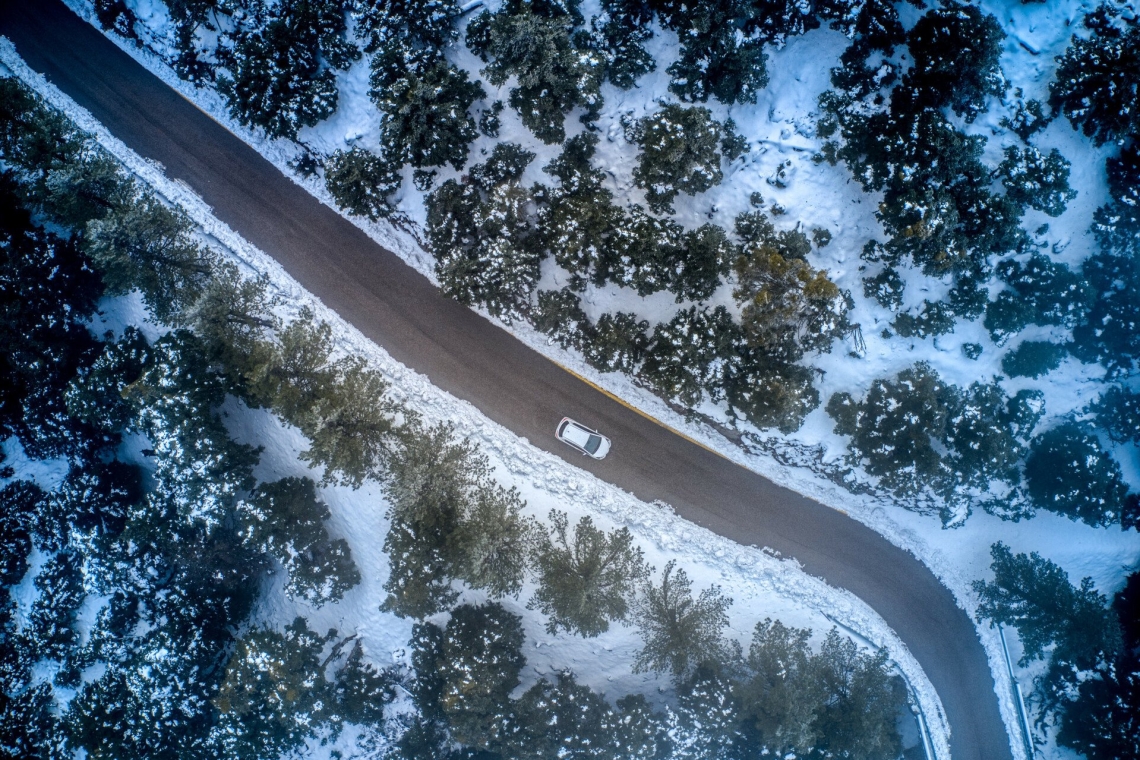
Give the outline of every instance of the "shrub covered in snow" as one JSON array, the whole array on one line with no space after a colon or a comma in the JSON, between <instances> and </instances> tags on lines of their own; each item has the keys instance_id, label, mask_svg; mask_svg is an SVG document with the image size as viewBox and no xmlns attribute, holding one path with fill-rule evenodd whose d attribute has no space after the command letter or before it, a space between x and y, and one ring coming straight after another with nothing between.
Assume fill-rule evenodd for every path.
<instances>
[{"instance_id":1,"label":"shrub covered in snow","mask_svg":"<svg viewBox=\"0 0 1140 760\"><path fill-rule=\"evenodd\" d=\"M666 104L660 110L633 123L627 131L627 137L640 146L639 162L634 171L634 178L638 185L646 190L646 197L651 209L659 213L671 210L674 199L681 193L692 195L703 192L720 183L723 177L720 167L721 158L717 149L723 137L723 127L711 118L711 112L705 108Z\"/></svg>"}]
</instances>

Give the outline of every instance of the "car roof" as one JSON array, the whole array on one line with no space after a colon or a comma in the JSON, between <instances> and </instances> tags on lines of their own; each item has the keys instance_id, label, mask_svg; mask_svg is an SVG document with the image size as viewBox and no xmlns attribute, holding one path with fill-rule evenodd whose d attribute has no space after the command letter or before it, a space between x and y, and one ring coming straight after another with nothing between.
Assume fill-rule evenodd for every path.
<instances>
[{"instance_id":1,"label":"car roof","mask_svg":"<svg viewBox=\"0 0 1140 760\"><path fill-rule=\"evenodd\" d=\"M563 432L563 438L572 443L579 446L584 447L588 441L591 433L574 421L570 421Z\"/></svg>"}]
</instances>

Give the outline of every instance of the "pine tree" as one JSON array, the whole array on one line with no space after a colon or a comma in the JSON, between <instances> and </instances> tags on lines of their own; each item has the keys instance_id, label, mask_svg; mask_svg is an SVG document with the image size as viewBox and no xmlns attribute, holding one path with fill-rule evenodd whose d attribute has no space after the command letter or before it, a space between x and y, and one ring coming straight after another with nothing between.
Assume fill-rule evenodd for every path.
<instances>
[{"instance_id":1,"label":"pine tree","mask_svg":"<svg viewBox=\"0 0 1140 760\"><path fill-rule=\"evenodd\" d=\"M248 380L259 376L265 363L270 360L271 349L268 339L279 323L272 311L279 299L271 293L268 278L264 275L253 278L243 278L235 265L225 261L216 266L200 297L178 316L178 321L193 330L204 343L210 356L221 364L236 386L244 387Z\"/></svg>"},{"instance_id":2,"label":"pine tree","mask_svg":"<svg viewBox=\"0 0 1140 760\"><path fill-rule=\"evenodd\" d=\"M902 748L897 726L898 718L907 702L906 691L901 678L889 671L886 650L879 650L873 654L860 653L855 643L832 629L822 645L817 661L824 690L830 697L821 707L818 718L817 729L821 745L836 754L843 753L852 758L875 758L898 757Z\"/></svg>"},{"instance_id":3,"label":"pine tree","mask_svg":"<svg viewBox=\"0 0 1140 760\"><path fill-rule=\"evenodd\" d=\"M1082 25L1092 33L1088 39L1074 36L1071 46L1058 60L1059 64L1055 81L1051 84L1050 105L1068 117L1074 128L1078 128L1099 145L1111 141L1120 141L1140 132L1140 116L1135 107L1140 79L1140 27L1134 17L1122 17L1118 10L1107 4L1103 4L1085 17Z\"/></svg>"},{"instance_id":4,"label":"pine tree","mask_svg":"<svg viewBox=\"0 0 1140 760\"><path fill-rule=\"evenodd\" d=\"M511 708L509 694L519 684L519 674L525 662L521 649L524 640L521 619L493 603L476 607L464 605L453 610L445 629L436 635L434 651L419 650L416 670L419 677L427 676L438 681L438 706L447 721L452 739L462 744L481 749L498 746L504 737L505 722ZM422 638L419 647L431 642Z\"/></svg>"},{"instance_id":5,"label":"pine tree","mask_svg":"<svg viewBox=\"0 0 1140 760\"><path fill-rule=\"evenodd\" d=\"M630 89L641 76L654 70L656 62L642 44L652 38L652 32L647 26L653 18L653 12L649 3L642 0L605 0L602 4L602 15L591 18L591 33L593 45L604 55L606 78L621 89Z\"/></svg>"},{"instance_id":6,"label":"pine tree","mask_svg":"<svg viewBox=\"0 0 1140 760\"><path fill-rule=\"evenodd\" d=\"M909 81L922 92L922 100L935 108L948 106L957 114L972 122L982 110L986 95L1001 96L1007 85L1000 67L1001 43L1005 36L997 19L990 15L984 15L977 7L952 0L922 16L908 35L908 46L914 59L914 66L908 74Z\"/></svg>"},{"instance_id":7,"label":"pine tree","mask_svg":"<svg viewBox=\"0 0 1140 760\"><path fill-rule=\"evenodd\" d=\"M394 210L387 199L399 189L402 179L398 168L393 162L359 147L354 147L347 151L337 150L325 161L325 186L340 208L352 214L375 220L388 217Z\"/></svg>"},{"instance_id":8,"label":"pine tree","mask_svg":"<svg viewBox=\"0 0 1140 760\"><path fill-rule=\"evenodd\" d=\"M1105 429L1111 439L1117 443L1140 442L1140 393L1134 392L1123 386L1112 386L1099 397L1092 407L1096 414L1098 423Z\"/></svg>"},{"instance_id":9,"label":"pine tree","mask_svg":"<svg viewBox=\"0 0 1140 760\"><path fill-rule=\"evenodd\" d=\"M699 107L686 108L676 104L666 104L654 114L642 118L627 132L627 137L640 146L639 160L633 174L636 184L645 190L650 208L657 213L671 212L673 201L679 193L694 195L705 191L720 183L723 177L720 167L720 155L717 150L723 134L722 126L714 121L708 109Z\"/></svg>"},{"instance_id":10,"label":"pine tree","mask_svg":"<svg viewBox=\"0 0 1140 760\"><path fill-rule=\"evenodd\" d=\"M742 721L757 734L767 750L779 756L806 751L817 744L818 736L816 723L817 713L829 696L820 676L818 663L808 644L811 630L788 628L779 621L765 620L756 624L747 659L748 675L740 687Z\"/></svg>"},{"instance_id":11,"label":"pine tree","mask_svg":"<svg viewBox=\"0 0 1140 760\"><path fill-rule=\"evenodd\" d=\"M5 737L0 749L0 756L7 760L63 760L71 756L66 749L64 732L59 718L52 710L54 702L51 685L38 683L17 694L0 693L0 736Z\"/></svg>"},{"instance_id":12,"label":"pine tree","mask_svg":"<svg viewBox=\"0 0 1140 760\"><path fill-rule=\"evenodd\" d=\"M596 527L588 515L576 524L572 541L568 536L568 516L555 510L550 513L551 532L541 539L536 549L536 559L539 587L529 606L548 616L546 629L552 635L564 629L589 638L608 631L610 621L624 621L639 585L644 583L650 572L644 561L642 551L633 544L633 537L627 528L621 528L608 534Z\"/></svg>"},{"instance_id":13,"label":"pine tree","mask_svg":"<svg viewBox=\"0 0 1140 760\"><path fill-rule=\"evenodd\" d=\"M1024 653L1018 664L1024 667L1033 660L1043 658L1048 647L1052 646L1049 669L1037 684L1048 709L1056 707L1058 696L1065 693L1066 688L1081 680L1080 672L1093 670L1111 661L1121 649L1121 632L1115 613L1105 605L1107 600L1095 590L1091 577L1083 579L1079 587L1072 586L1065 570L1035 553L1014 555L1008 547L999 542L991 546L992 568L995 576L992 582L975 581L973 587L980 600L977 615L979 621L1016 626Z\"/></svg>"},{"instance_id":14,"label":"pine tree","mask_svg":"<svg viewBox=\"0 0 1140 760\"><path fill-rule=\"evenodd\" d=\"M115 209L131 201L138 191L134 182L124 174L118 162L97 145L88 143L82 152L70 157L66 163L46 169L41 183L34 183L29 188L29 200L49 218L62 226L77 231L83 231L89 221L102 218Z\"/></svg>"},{"instance_id":15,"label":"pine tree","mask_svg":"<svg viewBox=\"0 0 1140 760\"><path fill-rule=\"evenodd\" d=\"M311 465L324 467L323 483L338 483L358 488L366 478L375 477L382 471L386 455L392 444L396 426L393 414L398 410L386 393L388 385L379 372L369 368L363 360L353 358L340 365L336 384L330 387L328 393L318 398L311 412L301 420L301 430L310 438L310 447L300 457Z\"/></svg>"},{"instance_id":16,"label":"pine tree","mask_svg":"<svg viewBox=\"0 0 1140 760\"><path fill-rule=\"evenodd\" d=\"M662 760L671 756L671 742L665 723L665 716L652 710L644 696L640 694L631 694L616 700L617 711L614 732L615 754L622 760Z\"/></svg>"},{"instance_id":17,"label":"pine tree","mask_svg":"<svg viewBox=\"0 0 1140 760\"><path fill-rule=\"evenodd\" d=\"M77 614L85 596L81 554L71 550L58 553L49 560L35 577L34 583L38 596L32 605L28 616L27 635L37 659L62 660L68 655L70 649L78 642Z\"/></svg>"},{"instance_id":18,"label":"pine tree","mask_svg":"<svg viewBox=\"0 0 1140 760\"><path fill-rule=\"evenodd\" d=\"M364 658L363 646L357 639L345 663L338 671L332 687L332 696L337 714L346 721L365 726L380 726L384 719L384 707L395 699L399 680L393 668L378 669Z\"/></svg>"},{"instance_id":19,"label":"pine tree","mask_svg":"<svg viewBox=\"0 0 1140 760\"><path fill-rule=\"evenodd\" d=\"M6 587L18 584L28 570L28 557L32 549L32 538L36 516L40 512L45 495L41 488L29 480L14 480L0 489L0 584Z\"/></svg>"},{"instance_id":20,"label":"pine tree","mask_svg":"<svg viewBox=\"0 0 1140 760\"><path fill-rule=\"evenodd\" d=\"M1140 226L1128 234L1126 222L1111 230L1097 230L1103 250L1084 261L1082 268L1082 278L1096 295L1083 321L1073 329L1072 353L1081 361L1104 363L1111 376L1131 372L1140 364L1140 330L1135 329L1140 320L1140 304L1134 296L1140 286L1140 258L1135 254L1140 248ZM1125 203L1117 203L1113 209L1128 208ZM1136 165L1136 173L1140 175L1140 161Z\"/></svg>"},{"instance_id":21,"label":"pine tree","mask_svg":"<svg viewBox=\"0 0 1140 760\"><path fill-rule=\"evenodd\" d=\"M702 664L719 662L726 658L728 649L722 631L728 624L727 609L732 605L732 598L723 597L719 586L710 586L693 599L691 582L684 570L675 570L676 561L670 561L664 569L660 584L648 583L635 611L635 618L645 645L634 660L634 672L669 672L676 680L683 680Z\"/></svg>"},{"instance_id":22,"label":"pine tree","mask_svg":"<svg viewBox=\"0 0 1140 760\"><path fill-rule=\"evenodd\" d=\"M213 702L219 714L216 738L220 749L228 754L255 757L276 756L298 748L321 724L327 712L329 686L324 675L320 657L321 650L336 635L334 630L324 638L310 630L304 618L297 617L282 633L258 628L245 634L227 666L225 678Z\"/></svg>"},{"instance_id":23,"label":"pine tree","mask_svg":"<svg viewBox=\"0 0 1140 760\"><path fill-rule=\"evenodd\" d=\"M617 312L603 314L599 318L588 341L582 348L584 358L595 368L603 372L621 372L629 374L637 372L644 358L649 345L649 339L646 333L648 329L648 322L631 313Z\"/></svg>"},{"instance_id":24,"label":"pine tree","mask_svg":"<svg viewBox=\"0 0 1140 760\"><path fill-rule=\"evenodd\" d=\"M503 743L505 755L520 760L542 760L555 757L570 760L616 760L613 731L616 727L615 715L604 698L587 687L577 683L571 671L561 671L553 683L542 677L512 706L512 713L507 720L509 734Z\"/></svg>"},{"instance_id":25,"label":"pine tree","mask_svg":"<svg viewBox=\"0 0 1140 760\"><path fill-rule=\"evenodd\" d=\"M1055 148L1046 156L1033 146L1027 146L1024 150L1015 145L1005 149L1005 158L996 170L1006 188L1008 198L1016 203L1029 206L1043 212L1052 217L1060 216L1065 210L1068 201L1076 197L1076 191L1071 189L1068 184L1070 164Z\"/></svg>"},{"instance_id":26,"label":"pine tree","mask_svg":"<svg viewBox=\"0 0 1140 760\"><path fill-rule=\"evenodd\" d=\"M124 329L122 336L118 341L103 343L102 352L89 366L82 368L70 382L65 392L64 399L70 416L100 430L107 439L111 440L131 423L133 412L125 397L126 389L141 376L150 359L149 343L141 331L132 326Z\"/></svg>"},{"instance_id":27,"label":"pine tree","mask_svg":"<svg viewBox=\"0 0 1140 760\"><path fill-rule=\"evenodd\" d=\"M747 347L740 354L739 360L733 363L725 381L725 396L731 409L742 413L753 424L761 428L776 428L787 435L801 427L805 417L819 405L819 394L813 384L815 373L811 368L772 359L766 353Z\"/></svg>"},{"instance_id":28,"label":"pine tree","mask_svg":"<svg viewBox=\"0 0 1140 760\"><path fill-rule=\"evenodd\" d=\"M544 290L537 293L537 307L532 318L535 328L547 334L551 340L564 348L572 347L581 348L590 338L591 326L587 317L581 307L579 296L566 287L559 290Z\"/></svg>"},{"instance_id":29,"label":"pine tree","mask_svg":"<svg viewBox=\"0 0 1140 760\"><path fill-rule=\"evenodd\" d=\"M193 239L193 223L179 210L170 208L148 191L116 208L104 217L90 222L84 240L85 250L100 271L109 295L120 295L139 289L147 306L159 322L168 322L199 298L209 283L216 266L216 256Z\"/></svg>"},{"instance_id":30,"label":"pine tree","mask_svg":"<svg viewBox=\"0 0 1140 760\"><path fill-rule=\"evenodd\" d=\"M373 59L369 95L384 117L381 129L381 140L385 154L397 162L421 168L450 164L459 171L466 162L469 144L477 137L475 122L468 112L472 104L487 95L479 83L469 81L466 73L446 61L439 50L432 48L413 48L404 43L381 49Z\"/></svg>"},{"instance_id":31,"label":"pine tree","mask_svg":"<svg viewBox=\"0 0 1140 760\"><path fill-rule=\"evenodd\" d=\"M997 299L987 305L984 323L994 341L1000 345L1029 324L1056 325L1073 328L1080 324L1094 303L1095 291L1086 280L1063 264L1055 262L1040 254L1034 254L1024 263L1013 260L1001 261L996 268L999 277L1008 285L1008 289L999 292Z\"/></svg>"},{"instance_id":32,"label":"pine tree","mask_svg":"<svg viewBox=\"0 0 1140 760\"><path fill-rule=\"evenodd\" d=\"M271 354L260 368L260 374L249 378L249 395L254 402L268 406L290 424L303 427L318 419L317 410L324 400L333 396L344 364L331 359L333 349L332 328L327 322L317 322L311 309L304 307L297 317L276 333L276 339L270 348Z\"/></svg>"},{"instance_id":33,"label":"pine tree","mask_svg":"<svg viewBox=\"0 0 1140 760\"><path fill-rule=\"evenodd\" d=\"M583 48L571 33L575 22L573 15L554 3L531 3L524 0L515 0L504 5L498 12L480 14L469 24L466 39L468 47L487 64L482 73L493 86L501 87L514 75L517 86L510 90L509 101L527 127L545 144L560 144L565 138L564 117L575 107L586 109L586 119L593 120L603 107L599 90L604 68L601 56L587 48Z\"/></svg>"},{"instance_id":34,"label":"pine tree","mask_svg":"<svg viewBox=\"0 0 1140 760\"><path fill-rule=\"evenodd\" d=\"M724 380L735 357L740 340L739 330L724 306L718 306L710 313L707 308L694 307L679 311L673 319L657 326L641 373L663 396L676 399L689 406L696 406L706 391L714 400L722 396Z\"/></svg>"},{"instance_id":35,"label":"pine tree","mask_svg":"<svg viewBox=\"0 0 1140 760\"><path fill-rule=\"evenodd\" d=\"M711 668L701 668L681 688L675 711L669 713L670 734L672 741L672 757L678 760L701 760L714 757L729 760L743 760L748 754L740 727L741 721L740 704L731 681Z\"/></svg>"},{"instance_id":36,"label":"pine tree","mask_svg":"<svg viewBox=\"0 0 1140 760\"><path fill-rule=\"evenodd\" d=\"M1058 368L1068 355L1067 347L1048 341L1024 341L1002 359L1002 371L1011 377L1026 377L1037 378Z\"/></svg>"},{"instance_id":37,"label":"pine tree","mask_svg":"<svg viewBox=\"0 0 1140 760\"><path fill-rule=\"evenodd\" d=\"M345 38L347 3L342 0L306 0L278 6L252 2L251 14L241 22L235 34L232 49L220 48L228 74L218 77L218 88L227 99L232 116L244 125L260 126L270 138L296 138L299 129L313 126L333 113L338 103L335 69L346 69L360 54Z\"/></svg>"},{"instance_id":38,"label":"pine tree","mask_svg":"<svg viewBox=\"0 0 1140 760\"><path fill-rule=\"evenodd\" d=\"M1028 494L1038 507L1099 527L1120 522L1128 490L1123 480L1119 466L1097 440L1074 423L1065 423L1047 431L1034 440L1030 454L1024 467Z\"/></svg>"},{"instance_id":39,"label":"pine tree","mask_svg":"<svg viewBox=\"0 0 1140 760\"><path fill-rule=\"evenodd\" d=\"M360 575L345 539L330 539L323 523L330 517L329 509L317 498L314 484L310 479L293 477L259 485L250 497L238 505L238 513L243 524L243 538L254 550L270 555L283 566L288 575L284 593L290 598L299 597L315 607L340 600L344 593L360 582Z\"/></svg>"}]
</instances>

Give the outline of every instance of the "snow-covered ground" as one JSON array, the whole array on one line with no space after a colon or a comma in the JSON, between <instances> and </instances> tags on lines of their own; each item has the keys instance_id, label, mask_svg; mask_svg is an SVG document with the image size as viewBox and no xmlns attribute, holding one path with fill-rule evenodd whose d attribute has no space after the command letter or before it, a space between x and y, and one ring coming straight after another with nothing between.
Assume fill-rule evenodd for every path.
<instances>
[{"instance_id":1,"label":"snow-covered ground","mask_svg":"<svg viewBox=\"0 0 1140 760\"><path fill-rule=\"evenodd\" d=\"M628 527L648 561L659 570L670 560L677 560L699 590L717 583L734 599L728 635L747 644L756 623L771 616L791 626L812 628L816 645L833 625L865 646L884 647L911 689L914 704L926 721L937 757L949 758L947 726L937 694L907 648L872 609L850 593L834 588L803 572L794 560L778 558L762 549L741 546L680 519L664 504L646 504L516 437L468 404L432 386L427 378L401 365L306 292L269 257L248 244L217 219L197 196L125 147L76 104L26 67L6 40L0 39L0 74L14 73L64 112L167 200L184 208L199 225L203 241L230 257L249 275L265 274L281 300L280 315L288 320L306 306L334 326L338 351L365 358L391 382L393 398L416 409L428 424L446 420L490 457L500 483L518 488L527 502L526 513L544 521L551 508L569 513L571 522L587 514L603 529ZM325 487L319 493L331 509L330 534L347 539L363 579L340 602L318 609L285 598L280 575L270 586L252 622L281 627L301 613L313 629L358 633L368 656L380 665L408 662L411 622L379 610L388 569L386 556L377 550L387 533L386 504L378 485L370 481L363 488ZM522 691L541 676L569 668L586 684L615 698L628 693L642 693L659 705L667 696L668 679L631 672L631 664L642 643L635 628L619 625L595 639L545 632L541 618L525 609L534 586L528 583L517 600L506 600L504 605L524 618L528 636ZM263 481L311 472L298 455L308 446L298 430L287 426L265 410L251 410L234 400L225 409L230 432L240 441L264 447L255 475ZM141 325L150 338L161 330L149 322L138 295L103 300L92 331L121 333L127 325ZM3 442L11 464L19 477L32 478L48 489L62 479L67 468L61 463L27 460L15 439ZM351 750L355 740L365 749L373 738L350 733L320 751ZM138 463L147 467L143 441L125 444ZM920 741L916 725L907 724L903 734L911 747ZM30 605L30 581L16 590ZM483 594L469 591L463 601L481 601Z\"/></svg>"},{"instance_id":2,"label":"snow-covered ground","mask_svg":"<svg viewBox=\"0 0 1140 760\"><path fill-rule=\"evenodd\" d=\"M919 360L929 361L947 381L962 386L1000 374L1001 355L1022 340L1052 335L1049 328L1029 328L1004 347L995 346L979 322L959 322L952 334L926 339L881 338L880 332L895 316L862 294L859 253L865 240L885 237L873 214L878 198L863 192L844 167L811 161L821 142L814 135L816 100L847 41L833 30L821 29L790 40L781 50L769 49L770 83L755 105L708 105L719 120L731 115L750 142L750 151L726 170L724 183L697 197L679 200L677 220L689 228L709 219L727 228L755 190L787 209L777 225L828 228L833 242L808 257L855 298L852 321L862 324L866 353L851 355L852 346L836 344L831 353L809 359L826 373L818 385L823 400L838 390L860 393L876 378L890 376ZM845 455L846 445L821 407L791 437L753 431L761 445L744 450L701 423L687 420L625 376L597 373L574 352L562 350L525 324L503 326L529 345L670 426L783 485L847 512L923 560L955 594L961 606L972 614L976 604L969 582L988 576L989 546L1000 539L1017 551L1036 551L1064 567L1074 581L1089 575L1104 594L1114 593L1140 557L1140 537L1114 529L1095 529L1046 513L1019 523L1004 522L978 510L960 527L946 531L937 517L918 514L874 495L853 495L820 473ZM1023 4L1018 0L985 0L978 5L998 18L1008 34L1001 63L1011 85L1006 102L992 101L989 111L964 130L987 137L986 162L996 165L1003 147L1016 139L999 126L1020 87L1024 98L1045 99L1057 55L1065 49L1082 16L1098 3L1086 0ZM1023 225L1033 231L1047 221L1050 229L1038 238L1062 262L1076 265L1093 251L1088 229L1093 211L1107 200L1103 161L1113 147L1096 148L1061 118L1033 138L1042 151L1057 147L1072 163L1071 185L1079 194L1056 220L1028 210ZM618 121L625 112L646 113L666 91L666 70L677 47L673 34L657 29L650 45L658 67L627 92L605 85L606 106L598 123L603 135L596 161L607 173L617 200L641 200L631 180L633 150L624 141ZM315 128L302 130L299 139L320 153L354 144L375 147L380 116L367 98L368 62L363 59L338 76L340 104L336 114ZM233 122L220 95L179 80L158 54L111 35L124 50L203 108L327 205L336 208L319 179L298 177L287 165L301 150L296 143L266 138ZM1101 392L1102 369L1068 360L1044 378L1003 380L1007 394L1032 386L1045 392L1046 413L1039 430L1080 411ZM632 311L654 323L671 317L680 306L668 292L642 299L627 289L610 286L587 291L582 306L592 318L605 311ZM405 232L349 216L350 220L434 281L432 258ZM499 139L519 142L538 154L523 181L549 180L540 170L560 149L538 143L508 107ZM129 0L147 44L162 53L170 40L165 7L155 0ZM1018 735L1011 690L996 632L983 625L978 631L988 651L1004 715L1013 735ZM950 284L902 267L907 284L905 309L943 294ZM1114 452L1131 487L1140 487L1140 455L1134 446L1119 446ZM399 206L413 221L424 221L423 198L406 181ZM449 52L453 61L479 79L480 62L460 45ZM559 286L562 273L548 261L539 287ZM960 349L965 342L984 346L978 361L965 360ZM472 163L494 142L482 136L472 145ZM736 310L727 284L711 300ZM899 8L908 27L920 12L902 3ZM785 189L767 182L783 164ZM506 100L506 86L497 91L485 83L490 99ZM87 0L67 0L90 19ZM596 0L584 0L582 10L587 19L595 11ZM1025 691L1031 690L1031 672L1019 675ZM714 417L724 412L710 404L700 410ZM565 122L571 132L580 128L573 113ZM453 175L445 168L436 182ZM815 466L788 466L788 460Z\"/></svg>"}]
</instances>

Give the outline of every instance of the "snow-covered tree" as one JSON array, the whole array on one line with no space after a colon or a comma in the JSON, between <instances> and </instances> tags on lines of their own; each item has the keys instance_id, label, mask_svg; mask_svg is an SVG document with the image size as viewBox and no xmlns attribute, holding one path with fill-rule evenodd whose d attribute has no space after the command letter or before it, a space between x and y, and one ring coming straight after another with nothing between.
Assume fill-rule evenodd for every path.
<instances>
[{"instance_id":1,"label":"snow-covered tree","mask_svg":"<svg viewBox=\"0 0 1140 760\"><path fill-rule=\"evenodd\" d=\"M732 681L710 668L702 668L680 688L676 708L669 712L669 731L672 742L672 758L679 760L701 760L714 757L726 760L742 760L750 754L744 745L746 741L741 730L741 706Z\"/></svg>"},{"instance_id":2,"label":"snow-covered tree","mask_svg":"<svg viewBox=\"0 0 1140 760\"><path fill-rule=\"evenodd\" d=\"M1118 9L1105 3L1084 17L1083 26L1092 33L1087 39L1075 35L1069 49L1058 58L1059 66L1050 93L1050 105L1067 116L1073 125L1099 144L1111 141L1122 141L1140 132L1140 112L1135 106L1140 90L1140 28L1134 15L1122 15Z\"/></svg>"},{"instance_id":3,"label":"snow-covered tree","mask_svg":"<svg viewBox=\"0 0 1140 760\"><path fill-rule=\"evenodd\" d=\"M1023 149L1016 146L1005 148L1005 158L997 170L1007 191L1007 197L1013 201L1037 209L1053 217L1060 216L1064 211L1068 201L1076 197L1076 191L1071 189L1068 183L1070 164L1055 147L1047 156L1031 145Z\"/></svg>"},{"instance_id":4,"label":"snow-covered tree","mask_svg":"<svg viewBox=\"0 0 1140 760\"><path fill-rule=\"evenodd\" d=\"M1119 443L1140 442L1140 394L1123 386L1112 386L1102 394L1092 406L1097 416L1097 421L1106 431L1112 440Z\"/></svg>"},{"instance_id":5,"label":"snow-covered tree","mask_svg":"<svg viewBox=\"0 0 1140 760\"><path fill-rule=\"evenodd\" d=\"M317 497L314 483L306 478L292 477L259 485L252 495L238 505L244 539L253 549L271 556L282 565L288 575L285 592L289 598L298 597L315 606L337 601L361 579L352 557L351 551L344 539L330 539L324 524L330 516L329 510Z\"/></svg>"},{"instance_id":6,"label":"snow-covered tree","mask_svg":"<svg viewBox=\"0 0 1140 760\"><path fill-rule=\"evenodd\" d=\"M548 144L557 144L565 139L564 117L575 107L585 108L585 119L595 119L603 105L599 90L604 70L603 57L572 35L576 12L558 3L532 3L525 0L511 0L494 13L485 12L469 23L466 40L468 47L488 65L481 72L493 86L503 86L513 75L516 85L510 92L509 101L524 123L539 139Z\"/></svg>"},{"instance_id":7,"label":"snow-covered tree","mask_svg":"<svg viewBox=\"0 0 1140 760\"><path fill-rule=\"evenodd\" d=\"M638 370L645 356L649 344L648 321L638 319L636 315L629 313L618 312L602 314L598 319L589 341L582 348L584 359L601 372L616 372L633 373Z\"/></svg>"},{"instance_id":8,"label":"snow-covered tree","mask_svg":"<svg viewBox=\"0 0 1140 760\"><path fill-rule=\"evenodd\" d=\"M691 582L683 569L677 569L675 561L671 561L665 566L659 583L649 582L635 610L635 616L644 644L634 661L634 672L668 672L677 680L687 679L701 664L716 664L727 658L729 648L722 631L728 624L727 610L732 604L732 598L723 596L719 586L709 586L694 599Z\"/></svg>"},{"instance_id":9,"label":"snow-covered tree","mask_svg":"<svg viewBox=\"0 0 1140 760\"><path fill-rule=\"evenodd\" d=\"M678 312L671 321L657 324L641 373L660 393L671 399L676 399L689 406L697 405L705 392L714 399L722 397L725 380L737 355L741 332L724 306L718 306L710 312L707 307L701 308L694 306Z\"/></svg>"},{"instance_id":10,"label":"snow-covered tree","mask_svg":"<svg viewBox=\"0 0 1140 760\"><path fill-rule=\"evenodd\" d=\"M723 127L712 119L710 110L700 107L685 107L675 104L666 104L658 111L630 125L626 136L641 147L638 163L633 172L635 183L646 191L646 197L651 209L658 213L670 212L674 198L680 193L695 195L718 185L723 177L720 166L721 157L717 149L723 136Z\"/></svg>"},{"instance_id":11,"label":"snow-covered tree","mask_svg":"<svg viewBox=\"0 0 1140 760\"><path fill-rule=\"evenodd\" d=\"M999 276L1009 287L999 293L996 299L988 304L984 323L994 341L1000 345L1029 324L1052 325L1074 328L1081 323L1094 303L1095 292L1088 281L1064 265L1040 254L1034 254L1024 263L1011 259L1000 262L996 268Z\"/></svg>"},{"instance_id":12,"label":"snow-covered tree","mask_svg":"<svg viewBox=\"0 0 1140 760\"><path fill-rule=\"evenodd\" d=\"M515 702L507 722L509 733L503 742L505 755L518 760L543 760L554 757L569 760L588 760L614 758L616 716L603 696L578 683L570 671L561 671L553 682L542 677Z\"/></svg>"},{"instance_id":13,"label":"snow-covered tree","mask_svg":"<svg viewBox=\"0 0 1140 760\"><path fill-rule=\"evenodd\" d=\"M353 214L375 220L389 216L393 210L387 199L399 189L402 180L398 167L388 160L359 147L355 147L347 151L338 150L325 162L325 186L340 208Z\"/></svg>"},{"instance_id":14,"label":"snow-covered tree","mask_svg":"<svg viewBox=\"0 0 1140 760\"><path fill-rule=\"evenodd\" d=\"M539 586L529 606L547 615L547 631L552 634L564 629L586 637L594 637L608 630L610 621L625 620L638 589L650 573L640 549L633 544L633 536L626 527L606 533L595 526L590 516L583 517L575 527L572 540L568 535L568 516L554 509L550 514L551 531L539 541L535 551L535 562Z\"/></svg>"},{"instance_id":15,"label":"snow-covered tree","mask_svg":"<svg viewBox=\"0 0 1140 760\"><path fill-rule=\"evenodd\" d=\"M1088 433L1075 423L1065 423L1047 431L1034 440L1024 469L1028 493L1038 507L1099 527L1121 522L1128 492L1120 468L1109 452L1103 448L1096 437Z\"/></svg>"},{"instance_id":16,"label":"snow-covered tree","mask_svg":"<svg viewBox=\"0 0 1140 760\"><path fill-rule=\"evenodd\" d=\"M1024 341L1002 359L1002 371L1011 377L1026 377L1037 378L1058 368L1068 355L1066 346L1048 341Z\"/></svg>"},{"instance_id":17,"label":"snow-covered tree","mask_svg":"<svg viewBox=\"0 0 1140 760\"><path fill-rule=\"evenodd\" d=\"M748 674L740 685L741 717L749 729L756 732L766 749L778 756L804 751L818 743L817 712L829 695L819 675L818 665L808 643L811 630L790 628L777 620L766 619L756 624L747 658Z\"/></svg>"}]
</instances>

